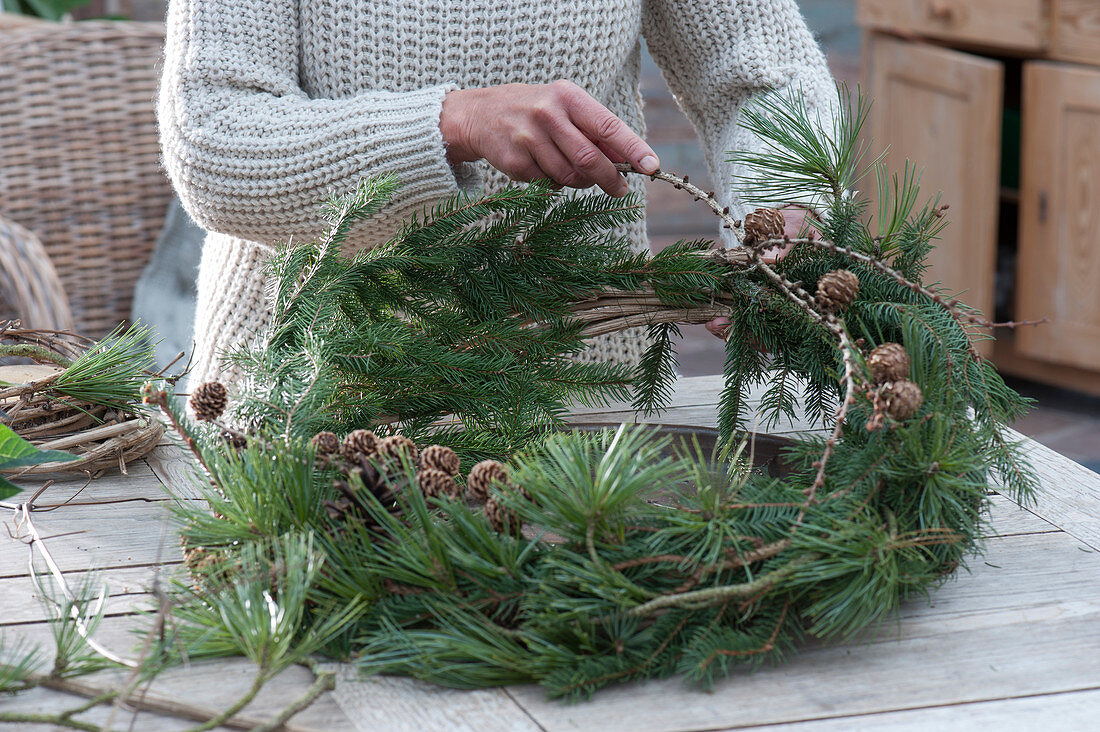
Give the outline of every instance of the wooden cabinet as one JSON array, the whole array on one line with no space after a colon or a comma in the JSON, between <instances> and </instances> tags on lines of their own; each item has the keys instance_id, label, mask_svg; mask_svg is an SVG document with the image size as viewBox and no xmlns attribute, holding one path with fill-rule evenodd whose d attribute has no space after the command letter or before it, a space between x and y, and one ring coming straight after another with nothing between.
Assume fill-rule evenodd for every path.
<instances>
[{"instance_id":1,"label":"wooden cabinet","mask_svg":"<svg viewBox=\"0 0 1100 732\"><path fill-rule=\"evenodd\" d=\"M1021 200L1017 312L1021 319L1051 318L1049 325L1019 331L1015 346L1025 356L1086 369L1100 368L1100 71L1051 63L1033 63L1026 67L1022 84L1028 103L1025 109L1023 147L1026 163Z\"/></svg>"},{"instance_id":2,"label":"wooden cabinet","mask_svg":"<svg viewBox=\"0 0 1100 732\"><path fill-rule=\"evenodd\" d=\"M1002 292L999 311L1017 320L1049 319L1044 325L999 332L985 350L1004 372L1100 395L1100 0L858 0L858 18L865 28L865 83L875 100L869 128L877 148L888 147L890 169L899 170L907 158L924 167L922 191L942 191L952 221L932 257L928 278L962 294L960 299L993 316L996 290Z\"/></svg>"},{"instance_id":3,"label":"wooden cabinet","mask_svg":"<svg viewBox=\"0 0 1100 732\"><path fill-rule=\"evenodd\" d=\"M938 281L971 305L987 313L993 311L1001 142L1001 118L1003 67L999 62L929 45L909 43L884 36L871 37L866 52L875 71L869 90L875 101L869 130L876 145L888 140L887 164L891 170L901 170L906 160L925 165L920 184L925 193L941 192L954 211L971 212L964 216L955 215L931 255L928 281Z\"/></svg>"},{"instance_id":4,"label":"wooden cabinet","mask_svg":"<svg viewBox=\"0 0 1100 732\"><path fill-rule=\"evenodd\" d=\"M858 20L863 26L902 29L910 33L947 40L982 45L994 44L999 47L1026 51L1043 49L1045 43L1047 23L1047 0L863 0L859 3Z\"/></svg>"}]
</instances>

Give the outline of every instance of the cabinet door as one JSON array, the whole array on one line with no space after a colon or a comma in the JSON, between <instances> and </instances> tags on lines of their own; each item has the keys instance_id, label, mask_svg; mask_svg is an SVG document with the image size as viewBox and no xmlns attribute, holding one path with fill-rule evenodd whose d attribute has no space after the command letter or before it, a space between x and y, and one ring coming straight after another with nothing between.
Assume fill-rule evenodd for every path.
<instances>
[{"instance_id":1,"label":"cabinet door","mask_svg":"<svg viewBox=\"0 0 1100 732\"><path fill-rule=\"evenodd\" d=\"M988 314L992 313L1000 184L1000 147L1003 89L1003 67L999 62L945 49L871 33L867 40L869 84L874 99L870 129L876 151L888 147L887 165L891 171L901 171L907 158L922 169L921 192L926 199L942 191L942 203L950 204L949 223L931 256L925 282L939 282L953 293L961 293L960 300ZM988 343L981 346L988 353Z\"/></svg>"},{"instance_id":2,"label":"cabinet door","mask_svg":"<svg viewBox=\"0 0 1100 732\"><path fill-rule=\"evenodd\" d=\"M1100 362L1100 71L1046 62L1037 62L1025 65L1022 175L1019 265L1017 279L1017 318L1026 319L1050 318L1050 322L1038 327L1020 328L1016 334L1018 351L1033 358L1095 370Z\"/></svg>"}]
</instances>

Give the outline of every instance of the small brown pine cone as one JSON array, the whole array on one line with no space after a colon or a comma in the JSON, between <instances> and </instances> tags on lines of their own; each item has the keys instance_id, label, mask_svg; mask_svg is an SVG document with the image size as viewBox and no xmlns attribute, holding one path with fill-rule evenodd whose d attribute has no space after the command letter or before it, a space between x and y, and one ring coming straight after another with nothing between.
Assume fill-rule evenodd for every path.
<instances>
[{"instance_id":1,"label":"small brown pine cone","mask_svg":"<svg viewBox=\"0 0 1100 732\"><path fill-rule=\"evenodd\" d=\"M453 476L442 470L434 468L422 468L417 474L417 480L421 491L426 498L432 498L444 495L456 499L460 493L460 488Z\"/></svg>"},{"instance_id":2,"label":"small brown pine cone","mask_svg":"<svg viewBox=\"0 0 1100 732\"><path fill-rule=\"evenodd\" d=\"M894 420L903 421L913 416L920 408L923 402L923 395L919 385L907 379L902 379L887 383L881 386L885 413Z\"/></svg>"},{"instance_id":3,"label":"small brown pine cone","mask_svg":"<svg viewBox=\"0 0 1100 732\"><path fill-rule=\"evenodd\" d=\"M335 433L328 431L323 431L314 435L310 441L318 456L329 456L334 454L339 451L341 444L340 438Z\"/></svg>"},{"instance_id":4,"label":"small brown pine cone","mask_svg":"<svg viewBox=\"0 0 1100 732\"><path fill-rule=\"evenodd\" d=\"M867 361L871 371L873 381L877 384L908 379L910 367L910 358L904 347L896 343L884 343L871 351Z\"/></svg>"},{"instance_id":5,"label":"small brown pine cone","mask_svg":"<svg viewBox=\"0 0 1100 732\"><path fill-rule=\"evenodd\" d=\"M398 459L401 455L405 455L409 461L414 463L417 461L419 454L417 447L412 440L402 435L390 435L382 439L378 444L378 455L384 458L393 459Z\"/></svg>"},{"instance_id":6,"label":"small brown pine cone","mask_svg":"<svg viewBox=\"0 0 1100 732\"><path fill-rule=\"evenodd\" d=\"M228 394L225 386L219 382L214 381L201 384L193 390L189 400L190 406L194 413L197 420L202 421L209 421L217 419L224 411L228 403Z\"/></svg>"},{"instance_id":7,"label":"small brown pine cone","mask_svg":"<svg viewBox=\"0 0 1100 732\"><path fill-rule=\"evenodd\" d=\"M342 479L333 480L333 487L345 497L349 499L354 499L357 492L357 486L353 486L352 483Z\"/></svg>"},{"instance_id":8,"label":"small brown pine cone","mask_svg":"<svg viewBox=\"0 0 1100 732\"><path fill-rule=\"evenodd\" d=\"M377 437L372 431L364 429L356 429L346 435L339 448L342 457L350 461L358 460L360 456L371 456L377 453L379 441Z\"/></svg>"},{"instance_id":9,"label":"small brown pine cone","mask_svg":"<svg viewBox=\"0 0 1100 732\"><path fill-rule=\"evenodd\" d=\"M856 274L849 270L839 269L827 273L819 279L814 299L821 307L827 310L840 310L846 308L854 301L859 289L859 280Z\"/></svg>"},{"instance_id":10,"label":"small brown pine cone","mask_svg":"<svg viewBox=\"0 0 1100 732\"><path fill-rule=\"evenodd\" d=\"M220 435L223 441L231 447L237 450L245 449L249 443L245 435L238 432L232 432L227 430L223 430Z\"/></svg>"},{"instance_id":11,"label":"small brown pine cone","mask_svg":"<svg viewBox=\"0 0 1100 732\"><path fill-rule=\"evenodd\" d=\"M225 562L225 556L221 551L197 546L184 546L184 563L192 580L195 589L202 589L214 582L231 576L230 566Z\"/></svg>"},{"instance_id":12,"label":"small brown pine cone","mask_svg":"<svg viewBox=\"0 0 1100 732\"><path fill-rule=\"evenodd\" d=\"M451 476L457 476L460 470L460 459L453 449L439 445L430 445L422 451L420 459L422 467L440 470Z\"/></svg>"},{"instance_id":13,"label":"small brown pine cone","mask_svg":"<svg viewBox=\"0 0 1100 732\"><path fill-rule=\"evenodd\" d=\"M767 208L759 208L745 216L744 221L745 236L744 241L744 246L755 247L760 246L769 240L783 238L785 231L785 221L783 215L779 210Z\"/></svg>"},{"instance_id":14,"label":"small brown pine cone","mask_svg":"<svg viewBox=\"0 0 1100 732\"><path fill-rule=\"evenodd\" d=\"M483 508L484 513L494 530L501 533L519 534L522 526L519 516L514 512L497 502L496 498L490 497L486 502Z\"/></svg>"},{"instance_id":15,"label":"small brown pine cone","mask_svg":"<svg viewBox=\"0 0 1100 732\"><path fill-rule=\"evenodd\" d=\"M484 460L473 466L467 479L466 490L469 497L474 501L483 502L488 500L490 496L489 491L491 485L495 483L507 484L508 480L507 468L498 461L490 460Z\"/></svg>"}]
</instances>

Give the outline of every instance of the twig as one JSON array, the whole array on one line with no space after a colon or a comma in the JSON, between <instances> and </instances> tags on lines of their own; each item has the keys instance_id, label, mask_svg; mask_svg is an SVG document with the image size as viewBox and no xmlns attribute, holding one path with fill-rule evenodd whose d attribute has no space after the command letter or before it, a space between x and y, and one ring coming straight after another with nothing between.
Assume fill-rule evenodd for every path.
<instances>
[{"instance_id":1,"label":"twig","mask_svg":"<svg viewBox=\"0 0 1100 732\"><path fill-rule=\"evenodd\" d=\"M197 726L191 728L186 732L204 732L221 726L252 701L257 695L267 681L266 670L261 667L258 671L249 690L236 702L227 709Z\"/></svg>"},{"instance_id":2,"label":"twig","mask_svg":"<svg viewBox=\"0 0 1100 732\"><path fill-rule=\"evenodd\" d=\"M272 732L283 728L286 722L292 717L307 708L326 691L332 691L335 687L335 674L331 672L321 672L314 683L304 695L285 708L273 719L269 722L253 728L252 732Z\"/></svg>"},{"instance_id":3,"label":"twig","mask_svg":"<svg viewBox=\"0 0 1100 732\"><path fill-rule=\"evenodd\" d=\"M43 725L54 725L77 730L84 730L88 732L104 732L100 726L90 723L64 718L59 715L10 712L0 712L0 723L21 723Z\"/></svg>"},{"instance_id":4,"label":"twig","mask_svg":"<svg viewBox=\"0 0 1100 732\"><path fill-rule=\"evenodd\" d=\"M844 366L842 382L845 386L845 395L835 414L835 420L833 432L827 440L822 455L814 464L817 470L814 481L806 492L806 500L792 526L792 533L801 525L808 507L816 501L817 492L824 487L826 466L829 459L833 453L837 442L841 437L844 424L851 406L855 403L857 388L855 381L856 369L853 352L854 347L846 330L840 326L841 349Z\"/></svg>"},{"instance_id":5,"label":"twig","mask_svg":"<svg viewBox=\"0 0 1100 732\"><path fill-rule=\"evenodd\" d=\"M144 694L126 698L125 703L134 709L199 722L207 722L220 714L213 708L181 702L169 698ZM102 697L107 701L114 697L114 692L80 680L42 676L32 679L33 685L92 699ZM240 730L255 730L270 722L257 717L238 713L220 722L220 726ZM58 715L40 715L49 718L38 723L47 724L63 724L55 719ZM72 728L103 732L100 726L79 723L86 725ZM287 732L293 732L294 727L285 723L293 714L283 718L283 729ZM9 721L4 712L0 712L0 722ZM304 697L290 705L294 707L303 701ZM14 720L10 721L33 721L32 720ZM302 710L297 708L294 714Z\"/></svg>"},{"instance_id":6,"label":"twig","mask_svg":"<svg viewBox=\"0 0 1100 732\"><path fill-rule=\"evenodd\" d=\"M743 584L722 586L661 596L631 609L625 614L630 617L642 617L667 607L701 607L732 599L751 597L769 589L804 565L816 559L816 554L805 554L793 559L785 565L754 580Z\"/></svg>"},{"instance_id":7,"label":"twig","mask_svg":"<svg viewBox=\"0 0 1100 732\"><path fill-rule=\"evenodd\" d=\"M209 472L209 470L195 441L179 422L168 404L168 394L163 390L151 388L147 388L143 399L144 403L151 404L159 408L162 413L166 415L175 432L181 437L201 466Z\"/></svg>"},{"instance_id":8,"label":"twig","mask_svg":"<svg viewBox=\"0 0 1100 732\"><path fill-rule=\"evenodd\" d=\"M0 357L14 357L29 358L36 361L52 363L63 368L67 368L72 365L72 361L46 347L27 343L0 345Z\"/></svg>"}]
</instances>

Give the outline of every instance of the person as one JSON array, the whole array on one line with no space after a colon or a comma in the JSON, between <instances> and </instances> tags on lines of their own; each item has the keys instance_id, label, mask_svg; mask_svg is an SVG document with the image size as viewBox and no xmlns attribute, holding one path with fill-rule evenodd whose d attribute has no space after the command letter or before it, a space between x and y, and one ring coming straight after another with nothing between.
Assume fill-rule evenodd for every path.
<instances>
[{"instance_id":1,"label":"person","mask_svg":"<svg viewBox=\"0 0 1100 732\"><path fill-rule=\"evenodd\" d=\"M643 39L698 134L720 202L740 217L746 212L732 185L736 172L728 153L761 145L737 125L740 108L757 92L798 85L810 110L829 115L836 96L827 65L794 0L495 0L170 0L163 76L158 104L164 164L186 210L207 232L199 274L192 384L220 376L220 353L255 336L270 318L264 294L264 260L282 243L312 239L324 229L318 205L332 194L351 190L363 176L395 174L403 184L396 198L349 237L349 248L368 247L389 239L403 219L457 192L493 191L514 183L545 177L583 193L644 194L643 176L621 176L612 164L625 161L646 172L659 168L659 157L645 141L638 73ZM636 363L645 337L636 331L596 339L584 358ZM648 250L644 220L616 229L638 251Z\"/></svg>"}]
</instances>

